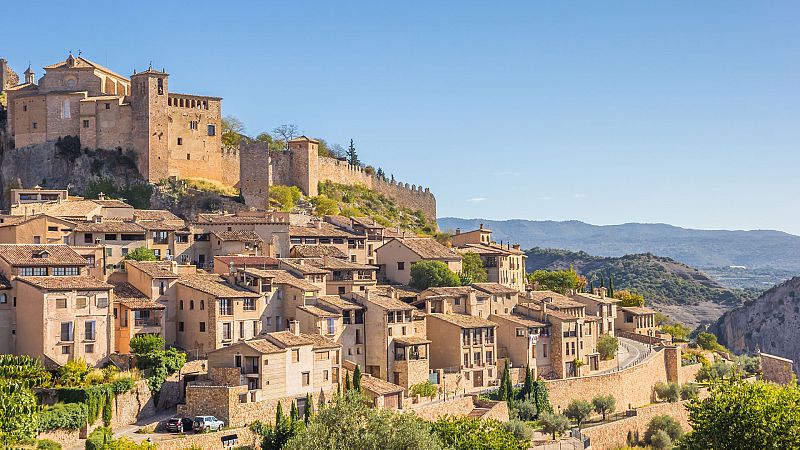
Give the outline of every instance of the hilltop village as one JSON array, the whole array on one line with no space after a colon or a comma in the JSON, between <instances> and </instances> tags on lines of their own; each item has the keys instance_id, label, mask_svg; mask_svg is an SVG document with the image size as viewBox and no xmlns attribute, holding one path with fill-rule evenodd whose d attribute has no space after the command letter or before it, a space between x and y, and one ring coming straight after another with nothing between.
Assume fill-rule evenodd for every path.
<instances>
[{"instance_id":1,"label":"hilltop village","mask_svg":"<svg viewBox=\"0 0 800 450\"><path fill-rule=\"evenodd\" d=\"M563 442L609 449L645 432L650 417L675 412L673 403L655 403L658 383L683 386L695 381L701 361L660 329L655 311L643 306L624 306L604 288L558 292L530 286L520 245L496 242L488 228L455 231L446 242L380 223L370 217L272 211L269 206L270 186L297 186L305 195L314 196L321 181L363 186L435 220L436 201L428 189L383 179L340 161L318 155L317 141L302 135L287 142L287 151L276 154L253 142L226 149L220 141L221 98L169 92L167 71L151 68L125 77L71 53L64 61L48 66L39 81L29 66L22 83L1 59L0 84L7 99L5 135L18 151L77 135L83 147L133 149L141 175L152 184L168 177L200 177L238 188L248 209L180 217L167 210L137 209L120 199L75 197L64 187L23 186L9 190L9 210L0 216L0 354L32 356L48 370L59 372L80 360L90 369L114 366L125 373L142 360L137 339L156 335L188 359L157 392L149 401L109 406L108 423L124 427L172 406L181 418L213 416L232 429L222 433L245 441L254 420L274 423L277 408L302 417L350 387L351 378L375 408L412 412L425 420L458 415L509 422L509 404L503 399L487 399L487 394L508 383L519 386L533 380L547 390L552 411L566 411L575 400L592 401L599 394L613 395L619 411L634 411L625 419L566 435ZM166 440L158 448L217 448L221 439L212 433L177 442ZM443 286L420 275L426 267L460 280L457 286ZM765 372L785 370L785 360L763 361ZM476 261L485 278L474 280L464 274ZM68 443L77 435L51 432L45 436ZM93 424L84 423L79 434L85 439Z\"/></svg>"}]
</instances>

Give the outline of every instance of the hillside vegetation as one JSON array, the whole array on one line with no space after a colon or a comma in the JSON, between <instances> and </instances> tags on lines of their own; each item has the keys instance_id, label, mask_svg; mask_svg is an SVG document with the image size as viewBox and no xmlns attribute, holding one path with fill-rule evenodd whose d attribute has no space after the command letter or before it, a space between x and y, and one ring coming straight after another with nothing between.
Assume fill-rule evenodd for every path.
<instances>
[{"instance_id":1,"label":"hillside vegetation","mask_svg":"<svg viewBox=\"0 0 800 450\"><path fill-rule=\"evenodd\" d=\"M317 216L330 215L341 215L353 217L361 217L368 216L384 227L391 228L397 227L421 235L437 235L435 222L427 220L422 211L416 211L400 206L391 199L361 185L345 185L325 181L318 184L319 195L314 197L305 197L297 187L291 186L270 186L270 206L278 210L287 211L308 212Z\"/></svg>"},{"instance_id":2,"label":"hillside vegetation","mask_svg":"<svg viewBox=\"0 0 800 450\"><path fill-rule=\"evenodd\" d=\"M526 264L528 271L540 269L561 270L572 267L580 274L585 276L598 287L602 276L606 281L612 274L615 289L627 289L641 294L651 303L664 305L688 305L709 302L733 306L755 296L755 292L728 289L698 270L671 259L647 253L643 254L626 255L621 257L604 257L592 256L585 252L573 252L566 250L534 248L526 252L528 258Z\"/></svg>"}]
</instances>

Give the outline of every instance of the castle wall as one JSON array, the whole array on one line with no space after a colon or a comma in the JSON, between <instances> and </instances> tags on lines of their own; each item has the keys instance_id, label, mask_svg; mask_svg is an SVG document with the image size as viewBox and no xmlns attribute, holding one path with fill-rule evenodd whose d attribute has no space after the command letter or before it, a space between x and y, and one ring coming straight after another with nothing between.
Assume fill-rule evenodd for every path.
<instances>
[{"instance_id":1,"label":"castle wall","mask_svg":"<svg viewBox=\"0 0 800 450\"><path fill-rule=\"evenodd\" d=\"M13 98L13 106L9 111L9 116L11 120L9 131L14 137L16 147L22 147L30 145L44 143L47 139L47 104L45 96L36 96L32 97L27 97ZM36 128L32 128L34 123L36 123Z\"/></svg>"},{"instance_id":2,"label":"castle wall","mask_svg":"<svg viewBox=\"0 0 800 450\"><path fill-rule=\"evenodd\" d=\"M124 149L131 148L132 144L131 136L132 118L132 112L129 104L120 104L119 98L109 97L110 98L88 99L81 101L80 108L80 135L81 145L88 148L114 149L119 147Z\"/></svg>"},{"instance_id":3,"label":"castle wall","mask_svg":"<svg viewBox=\"0 0 800 450\"><path fill-rule=\"evenodd\" d=\"M60 137L69 135L76 136L80 135L80 100L84 98L84 94L71 94L51 93L46 96L46 139L54 141Z\"/></svg>"},{"instance_id":4,"label":"castle wall","mask_svg":"<svg viewBox=\"0 0 800 450\"><path fill-rule=\"evenodd\" d=\"M241 193L246 205L259 209L264 210L268 209L268 189L271 182L270 169L270 159L267 146L259 142L243 142L238 151L238 158L240 165L240 180L239 184Z\"/></svg>"}]
</instances>

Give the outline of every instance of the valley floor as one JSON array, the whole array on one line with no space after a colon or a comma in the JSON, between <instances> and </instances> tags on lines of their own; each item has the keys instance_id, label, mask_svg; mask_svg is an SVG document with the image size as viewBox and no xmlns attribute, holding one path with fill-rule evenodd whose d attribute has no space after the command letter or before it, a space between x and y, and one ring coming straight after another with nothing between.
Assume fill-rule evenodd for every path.
<instances>
[{"instance_id":1,"label":"valley floor","mask_svg":"<svg viewBox=\"0 0 800 450\"><path fill-rule=\"evenodd\" d=\"M707 323L714 322L723 314L733 308L729 306L710 302L702 302L696 305L674 305L652 304L653 308L666 314L676 321L680 322L693 329L702 323Z\"/></svg>"}]
</instances>

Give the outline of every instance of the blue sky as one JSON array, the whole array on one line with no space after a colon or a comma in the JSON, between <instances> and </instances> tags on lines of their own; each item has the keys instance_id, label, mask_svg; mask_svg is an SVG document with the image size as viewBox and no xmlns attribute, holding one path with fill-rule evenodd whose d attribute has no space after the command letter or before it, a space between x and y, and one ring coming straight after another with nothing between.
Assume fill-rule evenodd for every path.
<instances>
[{"instance_id":1,"label":"blue sky","mask_svg":"<svg viewBox=\"0 0 800 450\"><path fill-rule=\"evenodd\" d=\"M252 135L284 123L297 123L305 134L345 145L352 137L363 161L382 167L401 181L428 186L437 194L439 216L580 220L596 224L632 222L664 222L686 227L738 229L772 228L800 234L800 155L798 137L800 118L800 3L787 1L753 2L722 1L404 2L303 1L269 2L129 2L117 8L108 3L42 1L33 16L23 1L4 5L6 21L0 52L21 74L30 60L40 77L42 66L64 59L69 49L125 75L152 64L169 72L171 91L222 96L224 114L240 117Z\"/></svg>"}]
</instances>

